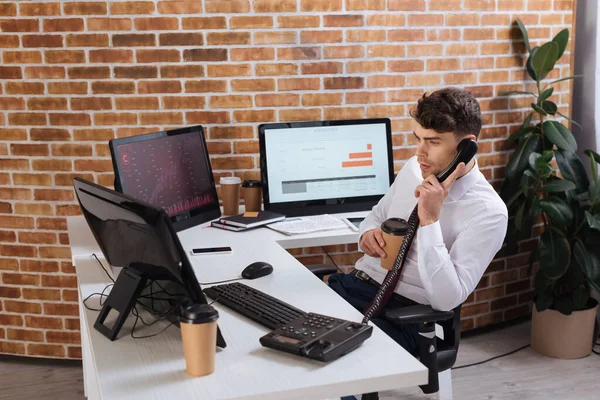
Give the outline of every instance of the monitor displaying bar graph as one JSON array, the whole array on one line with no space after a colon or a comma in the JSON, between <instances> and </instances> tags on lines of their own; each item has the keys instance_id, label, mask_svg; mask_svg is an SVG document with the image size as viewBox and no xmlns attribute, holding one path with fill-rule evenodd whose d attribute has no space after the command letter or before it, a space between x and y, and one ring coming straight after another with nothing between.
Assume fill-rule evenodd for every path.
<instances>
[{"instance_id":1,"label":"monitor displaying bar graph","mask_svg":"<svg viewBox=\"0 0 600 400\"><path fill-rule=\"evenodd\" d=\"M372 120L328 121L318 123L268 124L261 126L259 136L261 143L261 168L269 205L274 209L279 205L303 207L313 205L349 204L357 200L369 199L371 203L382 197L389 188L393 176L390 127L387 119Z\"/></svg>"}]
</instances>

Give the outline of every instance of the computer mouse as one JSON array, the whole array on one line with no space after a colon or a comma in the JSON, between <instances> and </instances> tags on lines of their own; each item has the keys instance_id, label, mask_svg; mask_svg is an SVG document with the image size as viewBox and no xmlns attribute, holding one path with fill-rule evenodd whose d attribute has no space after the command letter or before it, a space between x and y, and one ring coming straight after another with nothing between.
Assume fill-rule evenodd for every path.
<instances>
[{"instance_id":1,"label":"computer mouse","mask_svg":"<svg viewBox=\"0 0 600 400\"><path fill-rule=\"evenodd\" d=\"M269 264L265 262L261 261L257 261L247 266L242 272L242 277L248 279L254 279L266 276L273 272L273 267Z\"/></svg>"}]
</instances>

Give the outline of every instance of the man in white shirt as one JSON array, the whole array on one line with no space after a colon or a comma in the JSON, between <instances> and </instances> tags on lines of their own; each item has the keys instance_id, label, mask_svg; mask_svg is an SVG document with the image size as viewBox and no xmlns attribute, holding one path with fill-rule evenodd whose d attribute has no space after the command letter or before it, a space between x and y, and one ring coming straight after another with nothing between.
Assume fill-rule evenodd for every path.
<instances>
[{"instance_id":1,"label":"man in white shirt","mask_svg":"<svg viewBox=\"0 0 600 400\"><path fill-rule=\"evenodd\" d=\"M476 140L481 129L481 116L479 104L471 94L461 89L449 87L423 96L411 113L416 125L413 134L417 144L416 153L401 170L387 193L365 218L359 229L359 249L366 254L358 260L351 274L334 274L329 277L329 286L362 312L373 298L388 271L380 266L385 244L380 227L385 220L394 217L408 219L417 202L420 225L407 255L403 271L393 296L386 306L392 308L416 304L428 304L437 310L450 310L463 303L474 290L491 261L502 245L507 229L507 210L504 203L479 170L475 158L466 165L461 163L450 177L440 184L436 177L456 156L458 143L465 138ZM396 326L378 317L371 320L413 355L418 354L418 325Z\"/></svg>"}]
</instances>

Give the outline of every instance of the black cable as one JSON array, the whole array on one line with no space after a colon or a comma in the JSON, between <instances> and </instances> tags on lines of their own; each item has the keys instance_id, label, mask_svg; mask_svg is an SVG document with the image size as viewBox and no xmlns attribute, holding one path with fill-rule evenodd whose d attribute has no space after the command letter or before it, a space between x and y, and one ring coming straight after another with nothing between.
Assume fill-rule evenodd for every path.
<instances>
[{"instance_id":1,"label":"black cable","mask_svg":"<svg viewBox=\"0 0 600 400\"><path fill-rule=\"evenodd\" d=\"M114 279L112 277L108 272L107 270L99 259L95 253L92 253L92 255L97 261L105 273L111 281L111 282L115 283Z\"/></svg>"},{"instance_id":2,"label":"black cable","mask_svg":"<svg viewBox=\"0 0 600 400\"><path fill-rule=\"evenodd\" d=\"M453 367L452 370L465 368L486 363L490 361L510 355L511 355L530 346L529 344L524 346L523 346L512 351L507 353L490 358L482 361L470 364L462 365L457 367Z\"/></svg>"},{"instance_id":3,"label":"black cable","mask_svg":"<svg viewBox=\"0 0 600 400\"><path fill-rule=\"evenodd\" d=\"M335 267L340 273L344 273L339 267L333 258L327 251L323 245L322 248L322 249L329 258L333 263Z\"/></svg>"}]
</instances>

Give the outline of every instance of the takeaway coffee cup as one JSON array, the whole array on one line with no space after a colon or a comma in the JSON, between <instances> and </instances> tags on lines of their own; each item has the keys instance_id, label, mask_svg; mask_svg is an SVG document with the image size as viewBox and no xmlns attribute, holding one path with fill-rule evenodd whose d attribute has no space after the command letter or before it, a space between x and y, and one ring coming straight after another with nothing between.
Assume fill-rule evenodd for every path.
<instances>
[{"instance_id":1,"label":"takeaway coffee cup","mask_svg":"<svg viewBox=\"0 0 600 400\"><path fill-rule=\"evenodd\" d=\"M407 232L408 232L408 223L404 219L398 218L390 218L382 223L381 228L383 238L385 242L383 248L387 256L381 258L381 266L388 270L392 270L394 264L397 256Z\"/></svg>"},{"instance_id":2,"label":"takeaway coffee cup","mask_svg":"<svg viewBox=\"0 0 600 400\"><path fill-rule=\"evenodd\" d=\"M213 373L215 368L215 361L218 313L212 306L205 304L193 304L182 309L179 318L187 373L192 376L199 377L209 375Z\"/></svg>"},{"instance_id":3,"label":"takeaway coffee cup","mask_svg":"<svg viewBox=\"0 0 600 400\"><path fill-rule=\"evenodd\" d=\"M220 179L221 191L221 195L223 203L223 214L228 215L235 215L239 213L240 188L241 180L239 177L223 177Z\"/></svg>"},{"instance_id":4,"label":"takeaway coffee cup","mask_svg":"<svg viewBox=\"0 0 600 400\"><path fill-rule=\"evenodd\" d=\"M260 211L261 205L261 199L262 195L261 182L256 180L245 180L242 185L242 196L244 200L245 204L245 211L249 211L253 212Z\"/></svg>"}]
</instances>

